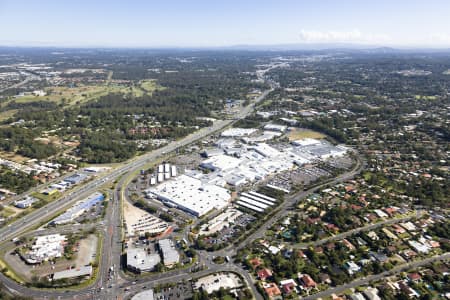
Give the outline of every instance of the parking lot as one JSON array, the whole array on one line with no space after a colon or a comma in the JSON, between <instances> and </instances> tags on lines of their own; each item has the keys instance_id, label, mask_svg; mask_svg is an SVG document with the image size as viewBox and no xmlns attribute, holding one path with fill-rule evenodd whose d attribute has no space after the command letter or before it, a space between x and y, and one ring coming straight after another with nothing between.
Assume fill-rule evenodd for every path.
<instances>
[{"instance_id":1,"label":"parking lot","mask_svg":"<svg viewBox=\"0 0 450 300\"><path fill-rule=\"evenodd\" d=\"M219 231L218 231L213 235L205 238L205 243L209 246L217 245L228 244L241 235L245 230L247 225L255 221L256 219L255 217L244 213L238 217L237 217L235 221L231 226L225 227Z\"/></svg>"},{"instance_id":2,"label":"parking lot","mask_svg":"<svg viewBox=\"0 0 450 300\"><path fill-rule=\"evenodd\" d=\"M184 281L186 282L181 281L170 287L164 287L158 288L157 286L154 290L154 299L157 300L177 300L188 299L192 297L193 292L192 285L190 281Z\"/></svg>"}]
</instances>

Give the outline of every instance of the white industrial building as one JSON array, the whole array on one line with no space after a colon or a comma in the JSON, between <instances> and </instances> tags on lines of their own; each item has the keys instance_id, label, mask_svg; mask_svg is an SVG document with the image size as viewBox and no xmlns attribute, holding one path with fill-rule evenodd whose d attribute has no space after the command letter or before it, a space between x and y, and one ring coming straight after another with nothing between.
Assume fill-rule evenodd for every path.
<instances>
[{"instance_id":1,"label":"white industrial building","mask_svg":"<svg viewBox=\"0 0 450 300\"><path fill-rule=\"evenodd\" d=\"M295 146L304 146L315 145L320 144L320 140L311 138L305 138L303 139L297 140L290 142Z\"/></svg>"},{"instance_id":2,"label":"white industrial building","mask_svg":"<svg viewBox=\"0 0 450 300\"><path fill-rule=\"evenodd\" d=\"M254 128L231 128L222 132L221 135L223 137L241 137L250 135L256 132L258 130Z\"/></svg>"},{"instance_id":3,"label":"white industrial building","mask_svg":"<svg viewBox=\"0 0 450 300\"><path fill-rule=\"evenodd\" d=\"M203 176L202 180L212 184L217 184L223 186L222 181L232 186L240 186L244 184L254 182L262 179L271 174L288 170L294 167L294 163L301 160L307 162L306 160L289 151L279 151L272 147L264 143L248 146L242 149L239 158L223 154L206 159L199 166L214 172Z\"/></svg>"},{"instance_id":4,"label":"white industrial building","mask_svg":"<svg viewBox=\"0 0 450 300\"><path fill-rule=\"evenodd\" d=\"M134 271L139 273L142 272L147 272L152 271L155 267L161 260L160 255L156 253L150 254L145 249L141 248L135 248L127 250L127 268Z\"/></svg>"},{"instance_id":5,"label":"white industrial building","mask_svg":"<svg viewBox=\"0 0 450 300\"><path fill-rule=\"evenodd\" d=\"M166 267L170 267L174 265L179 262L180 257L179 254L175 248L172 240L168 239L163 239L158 242L158 244L162 254L163 260L163 262Z\"/></svg>"},{"instance_id":6,"label":"white industrial building","mask_svg":"<svg viewBox=\"0 0 450 300\"><path fill-rule=\"evenodd\" d=\"M342 156L346 154L348 150L347 148L341 145L335 146L325 140L320 140L309 138L300 140L294 141L293 140L292 145L294 145L297 153L302 153L304 157L310 157L316 159L324 160L331 157L335 157Z\"/></svg>"},{"instance_id":7,"label":"white industrial building","mask_svg":"<svg viewBox=\"0 0 450 300\"><path fill-rule=\"evenodd\" d=\"M186 175L182 175L174 179L160 184L147 190L147 194L156 196L160 201L170 203L175 206L196 216L201 216L214 209L221 209L227 206L231 197L227 189L211 184L205 184L200 180Z\"/></svg>"},{"instance_id":8,"label":"white industrial building","mask_svg":"<svg viewBox=\"0 0 450 300\"><path fill-rule=\"evenodd\" d=\"M42 236L37 237L34 243L31 247L31 250L26 254L24 258L28 264L33 264L40 263L54 258L61 257L64 252L64 247L66 239L65 235L55 234L50 235Z\"/></svg>"},{"instance_id":9,"label":"white industrial building","mask_svg":"<svg viewBox=\"0 0 450 300\"><path fill-rule=\"evenodd\" d=\"M281 132L285 132L287 130L287 126L274 124L268 124L264 126L264 130L274 131Z\"/></svg>"}]
</instances>

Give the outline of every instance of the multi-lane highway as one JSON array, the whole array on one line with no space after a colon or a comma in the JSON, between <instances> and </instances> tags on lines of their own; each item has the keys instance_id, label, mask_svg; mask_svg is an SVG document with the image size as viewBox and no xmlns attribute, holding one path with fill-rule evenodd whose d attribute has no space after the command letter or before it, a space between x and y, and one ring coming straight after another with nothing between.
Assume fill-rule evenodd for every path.
<instances>
[{"instance_id":1,"label":"multi-lane highway","mask_svg":"<svg viewBox=\"0 0 450 300\"><path fill-rule=\"evenodd\" d=\"M116 188L112 194L107 209L105 219L102 224L81 226L82 230L94 226L101 232L102 244L98 274L95 281L88 287L77 290L47 290L31 288L21 285L0 273L0 280L10 292L32 297L36 299L60 298L69 299L117 299L127 297L145 288L152 288L161 283L176 282L200 277L220 271L232 271L241 275L258 300L262 298L256 289L251 275L240 266L229 262L222 265L212 263L212 256L233 256L237 250L247 246L256 239L263 237L267 229L271 227L276 221L288 214L292 206L305 197L327 185L331 185L351 179L364 168L364 162L360 160L352 170L306 191L300 192L287 198L274 214L236 247L230 247L214 252L198 251L198 258L199 264L203 265L206 269L194 273L190 272L190 268L174 270L141 278L138 283L120 271L122 248L122 221L121 210L122 192L128 176L122 176L138 171L144 165L152 162L173 152L179 148L186 146L218 131L247 116L253 111L256 104L264 99L273 89L277 83L269 82L272 88L265 91L251 104L244 108L231 120L216 120L211 127L204 128L180 140L172 142L164 147L130 160L90 181L76 188L58 200L50 203L9 225L0 229L0 251L12 247L11 239L25 233L40 223L48 220L80 199L87 196L97 190L100 186L118 180ZM378 274L316 294L311 299L327 295L374 280L383 274ZM448 259L449 253L442 256L396 267L391 273L400 271L407 267L414 267L440 259ZM278 66L273 66L257 74L262 80L266 71ZM71 227L59 227L59 232L70 232ZM41 230L33 233L53 232L52 229Z\"/></svg>"},{"instance_id":2,"label":"multi-lane highway","mask_svg":"<svg viewBox=\"0 0 450 300\"><path fill-rule=\"evenodd\" d=\"M178 141L174 141L163 147L138 157L130 160L106 174L102 175L87 183L75 189L61 198L48 204L41 208L36 210L22 218L0 229L0 243L8 241L31 229L40 223L48 220L59 212L70 207L78 200L89 195L106 183L112 182L125 174L137 171L144 165L168 154L181 147L186 146L218 131L230 125L237 120L244 118L252 112L256 104L264 99L273 89L268 89L261 94L256 100L249 105L245 107L231 120L218 120L214 122L212 126L204 128L193 133ZM81 291L47 291L30 288L25 287L8 278L4 275L0 273L0 279L10 291L37 298L49 296L69 298L78 295L94 295L99 287L105 287L105 278L109 278L108 274L110 266L113 265L117 268L120 264L121 243L120 228L120 214L119 199L121 195L115 194L106 219L108 220L104 237L99 274L101 274L94 285ZM113 294L108 292L103 293L103 298L107 299ZM117 280L117 276L118 272L116 270L113 280Z\"/></svg>"}]
</instances>

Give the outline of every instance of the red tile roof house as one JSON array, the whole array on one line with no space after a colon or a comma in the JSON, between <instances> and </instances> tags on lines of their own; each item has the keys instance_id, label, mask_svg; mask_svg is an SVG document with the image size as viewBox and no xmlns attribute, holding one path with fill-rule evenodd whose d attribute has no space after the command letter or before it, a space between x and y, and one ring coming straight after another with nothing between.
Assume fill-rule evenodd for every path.
<instances>
[{"instance_id":1,"label":"red tile roof house","mask_svg":"<svg viewBox=\"0 0 450 300\"><path fill-rule=\"evenodd\" d=\"M385 208L384 211L391 217L395 214L397 213L397 209L393 207L387 207L389 208Z\"/></svg>"},{"instance_id":2,"label":"red tile roof house","mask_svg":"<svg viewBox=\"0 0 450 300\"><path fill-rule=\"evenodd\" d=\"M325 225L327 229L335 233L336 233L340 230L339 229L335 224L329 223Z\"/></svg>"},{"instance_id":3,"label":"red tile roof house","mask_svg":"<svg viewBox=\"0 0 450 300\"><path fill-rule=\"evenodd\" d=\"M249 261L249 262L253 268L254 269L258 268L257 267L261 265L261 260L258 258L254 258Z\"/></svg>"},{"instance_id":4,"label":"red tile roof house","mask_svg":"<svg viewBox=\"0 0 450 300\"><path fill-rule=\"evenodd\" d=\"M257 275L259 279L264 281L268 278L272 277L273 275L273 274L271 270L266 268L264 268L260 270L257 273Z\"/></svg>"},{"instance_id":5,"label":"red tile roof house","mask_svg":"<svg viewBox=\"0 0 450 300\"><path fill-rule=\"evenodd\" d=\"M301 250L298 250L297 255L299 258L307 259L308 258L305 253Z\"/></svg>"},{"instance_id":6,"label":"red tile roof house","mask_svg":"<svg viewBox=\"0 0 450 300\"><path fill-rule=\"evenodd\" d=\"M419 273L415 272L416 273L411 273L407 275L407 276L410 281L417 282L421 280L421 275Z\"/></svg>"},{"instance_id":7,"label":"red tile roof house","mask_svg":"<svg viewBox=\"0 0 450 300\"><path fill-rule=\"evenodd\" d=\"M277 296L281 296L281 292L277 285L274 283L265 283L264 282L263 287L266 293L269 297L270 298L276 298Z\"/></svg>"},{"instance_id":8,"label":"red tile roof house","mask_svg":"<svg viewBox=\"0 0 450 300\"><path fill-rule=\"evenodd\" d=\"M281 290L282 289L284 294L287 295L291 294L292 292L296 292L297 283L292 279L288 279L280 281Z\"/></svg>"},{"instance_id":9,"label":"red tile roof house","mask_svg":"<svg viewBox=\"0 0 450 300\"><path fill-rule=\"evenodd\" d=\"M317 283L307 274L303 274L299 273L298 275L298 279L300 283L302 289L308 292L308 294L311 289L316 289L317 287Z\"/></svg>"},{"instance_id":10,"label":"red tile roof house","mask_svg":"<svg viewBox=\"0 0 450 300\"><path fill-rule=\"evenodd\" d=\"M399 234L405 233L407 231L402 227L401 227L397 224L393 224L392 226L396 233Z\"/></svg>"},{"instance_id":11,"label":"red tile roof house","mask_svg":"<svg viewBox=\"0 0 450 300\"><path fill-rule=\"evenodd\" d=\"M343 239L342 241L345 246L350 250L355 250L355 249L354 245L350 243L347 239Z\"/></svg>"}]
</instances>

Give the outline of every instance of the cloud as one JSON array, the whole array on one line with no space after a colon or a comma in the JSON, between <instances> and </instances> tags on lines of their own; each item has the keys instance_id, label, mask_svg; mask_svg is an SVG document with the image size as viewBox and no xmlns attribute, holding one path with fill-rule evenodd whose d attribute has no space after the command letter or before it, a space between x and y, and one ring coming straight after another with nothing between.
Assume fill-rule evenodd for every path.
<instances>
[{"instance_id":1,"label":"cloud","mask_svg":"<svg viewBox=\"0 0 450 300\"><path fill-rule=\"evenodd\" d=\"M450 45L450 34L442 33L434 33L429 36L429 43L433 45Z\"/></svg>"},{"instance_id":2,"label":"cloud","mask_svg":"<svg viewBox=\"0 0 450 300\"><path fill-rule=\"evenodd\" d=\"M364 34L360 31L356 29L351 31L324 31L306 30L302 29L300 33L300 38L302 42L309 43L360 43L364 44L373 43L384 43L390 41L390 37L386 35Z\"/></svg>"}]
</instances>

